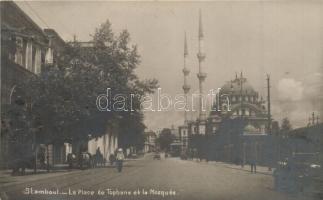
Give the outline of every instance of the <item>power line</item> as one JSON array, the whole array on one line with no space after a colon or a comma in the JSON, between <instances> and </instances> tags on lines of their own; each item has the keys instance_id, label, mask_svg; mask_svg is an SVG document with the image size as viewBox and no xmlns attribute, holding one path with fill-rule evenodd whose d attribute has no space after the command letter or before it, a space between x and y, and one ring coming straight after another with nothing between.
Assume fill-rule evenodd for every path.
<instances>
[{"instance_id":1,"label":"power line","mask_svg":"<svg viewBox=\"0 0 323 200\"><path fill-rule=\"evenodd\" d=\"M25 3L31 10L41 21L43 23L44 23L47 28L49 28L48 24L45 22L46 21L42 19L38 14L31 6L27 1L24 1Z\"/></svg>"},{"instance_id":2,"label":"power line","mask_svg":"<svg viewBox=\"0 0 323 200\"><path fill-rule=\"evenodd\" d=\"M43 18L41 17L40 16L35 9L32 8L30 4L26 1L24 1L28 7L29 7L39 20L41 20L42 23L45 24L46 27L49 28L50 28L49 26ZM73 35L68 32L70 31L67 31L67 29L65 25L66 24L60 23L65 31L65 32L69 33L67 34L73 37ZM49 8L50 13L54 14L53 13Z\"/></svg>"},{"instance_id":3,"label":"power line","mask_svg":"<svg viewBox=\"0 0 323 200\"><path fill-rule=\"evenodd\" d=\"M70 38L74 38L75 34L71 34L68 27L63 23L62 22L61 20L56 21L61 25L65 32L70 36L72 37ZM54 15L54 14L50 7L49 6L48 10L50 13Z\"/></svg>"}]
</instances>

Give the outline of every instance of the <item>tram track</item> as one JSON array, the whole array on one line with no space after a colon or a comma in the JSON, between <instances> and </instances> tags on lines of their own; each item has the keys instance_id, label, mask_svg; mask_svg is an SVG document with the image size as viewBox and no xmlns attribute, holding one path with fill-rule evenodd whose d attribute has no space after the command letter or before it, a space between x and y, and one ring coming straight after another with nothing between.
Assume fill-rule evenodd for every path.
<instances>
[{"instance_id":1,"label":"tram track","mask_svg":"<svg viewBox=\"0 0 323 200\"><path fill-rule=\"evenodd\" d=\"M86 182L87 183L88 183L90 179L95 181L100 180L100 176L103 179L107 178L105 174L101 174L106 171L104 170L108 170L110 171L115 169L107 167L109 168L103 167L105 168L98 168L85 170L72 173L58 175L54 177L47 178L43 178L39 180L35 180L27 182L19 183L15 185L12 185L1 187L2 190L8 193L20 192L22 191L27 187L39 188L43 186L46 186L46 188L56 188L60 189L68 187L71 187L80 183Z\"/></svg>"}]
</instances>

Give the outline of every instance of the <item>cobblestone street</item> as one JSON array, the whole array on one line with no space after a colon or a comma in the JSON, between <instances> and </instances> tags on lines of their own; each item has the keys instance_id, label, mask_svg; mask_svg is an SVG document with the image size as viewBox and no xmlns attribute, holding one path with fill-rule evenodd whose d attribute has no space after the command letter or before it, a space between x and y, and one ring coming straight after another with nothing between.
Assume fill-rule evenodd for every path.
<instances>
[{"instance_id":1,"label":"cobblestone street","mask_svg":"<svg viewBox=\"0 0 323 200\"><path fill-rule=\"evenodd\" d=\"M27 192L37 192L54 193L51 195L46 194L46 199L162 199L166 197L169 199L203 199L226 200L236 199L249 200L265 200L294 199L283 194L279 193L273 190L273 179L271 174L263 168L259 168L260 172L256 174L252 174L246 169L231 165L222 163L211 163L191 161L185 161L175 158L171 158L159 160L152 160L151 156L147 156L143 159L126 162L123 172L119 174L116 169L112 167L92 169L80 171L62 172L36 175L34 179L32 175L24 177L19 177L7 179L7 183L3 183L2 193L3 199L44 199L44 194L23 194ZM98 191L104 192L99 196Z\"/></svg>"}]
</instances>

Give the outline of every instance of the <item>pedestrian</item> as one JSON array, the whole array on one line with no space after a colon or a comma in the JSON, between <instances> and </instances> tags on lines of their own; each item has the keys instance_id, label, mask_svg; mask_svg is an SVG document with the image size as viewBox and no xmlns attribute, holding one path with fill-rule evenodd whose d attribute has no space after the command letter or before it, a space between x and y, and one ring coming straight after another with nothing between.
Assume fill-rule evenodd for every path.
<instances>
[{"instance_id":1,"label":"pedestrian","mask_svg":"<svg viewBox=\"0 0 323 200\"><path fill-rule=\"evenodd\" d=\"M98 147L96 151L96 153L94 157L94 166L97 167L100 162L101 166L103 162L102 163L101 157L102 153L101 155L100 147Z\"/></svg>"},{"instance_id":2,"label":"pedestrian","mask_svg":"<svg viewBox=\"0 0 323 200\"><path fill-rule=\"evenodd\" d=\"M121 172L122 171L123 163L124 158L125 158L122 148L119 148L116 156L116 160L118 172Z\"/></svg>"},{"instance_id":3,"label":"pedestrian","mask_svg":"<svg viewBox=\"0 0 323 200\"><path fill-rule=\"evenodd\" d=\"M251 161L251 165L250 163L251 167L251 173L256 173L256 162L255 161Z\"/></svg>"},{"instance_id":4,"label":"pedestrian","mask_svg":"<svg viewBox=\"0 0 323 200\"><path fill-rule=\"evenodd\" d=\"M101 154L100 147L98 147L96 151L96 155L100 155Z\"/></svg>"},{"instance_id":5,"label":"pedestrian","mask_svg":"<svg viewBox=\"0 0 323 200\"><path fill-rule=\"evenodd\" d=\"M257 149L258 151L257 147L258 145L256 141L253 146L254 147L252 152L250 153L251 155L250 154L251 158L250 159L251 173L256 173L256 169L257 157Z\"/></svg>"},{"instance_id":6,"label":"pedestrian","mask_svg":"<svg viewBox=\"0 0 323 200\"><path fill-rule=\"evenodd\" d=\"M116 158L115 159L115 155L112 153L109 157L110 165L113 166Z\"/></svg>"}]
</instances>

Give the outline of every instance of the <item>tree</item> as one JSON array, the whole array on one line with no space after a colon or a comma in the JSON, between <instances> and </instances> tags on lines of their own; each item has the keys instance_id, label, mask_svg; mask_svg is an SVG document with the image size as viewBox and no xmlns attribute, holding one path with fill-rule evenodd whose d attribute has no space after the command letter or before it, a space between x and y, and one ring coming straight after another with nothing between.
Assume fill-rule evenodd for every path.
<instances>
[{"instance_id":1,"label":"tree","mask_svg":"<svg viewBox=\"0 0 323 200\"><path fill-rule=\"evenodd\" d=\"M34 139L33 134L29 113L28 108L25 103L19 104L13 103L12 105L8 105L7 110L6 120L10 122L7 130L8 134L8 145L9 149L10 159L11 160L19 159L29 157L33 154L32 144Z\"/></svg>"},{"instance_id":2,"label":"tree","mask_svg":"<svg viewBox=\"0 0 323 200\"><path fill-rule=\"evenodd\" d=\"M283 118L281 125L280 131L283 136L287 136L288 132L292 130L292 127L288 118Z\"/></svg>"},{"instance_id":3,"label":"tree","mask_svg":"<svg viewBox=\"0 0 323 200\"><path fill-rule=\"evenodd\" d=\"M162 150L166 150L167 152L170 148L170 146L174 139L175 139L171 132L171 129L167 128L164 128L161 132L158 138L157 137L157 142L159 145L161 149Z\"/></svg>"},{"instance_id":4,"label":"tree","mask_svg":"<svg viewBox=\"0 0 323 200\"><path fill-rule=\"evenodd\" d=\"M125 30L116 36L112 31L110 22L107 21L94 31L92 40L94 45L92 48L82 48L76 41L65 48L64 56L59 61L57 66L44 66L42 72L39 76L30 78L25 82L21 84L27 93L32 97L31 112L33 122L32 124L41 128L38 138L39 143L72 142L86 142L89 138L89 133L93 137L98 137L106 133L107 127L113 125L114 131L118 132L123 139L120 140L121 146L128 146L132 144L138 145L140 142L138 140L144 132L143 115L140 108L141 98L145 94L154 92L158 82L154 79L140 80L134 71L140 63L140 58L135 45L130 46L130 34ZM125 99L125 110L122 112L113 111L105 112L99 111L96 106L96 100L99 95L106 92L107 88L111 88L111 95L122 94L126 97L130 97L130 94L135 94L132 99L128 98ZM112 99L111 104L117 103L115 99Z\"/></svg>"}]
</instances>

